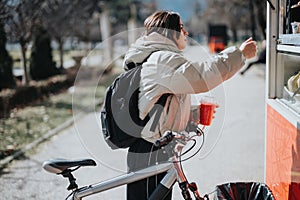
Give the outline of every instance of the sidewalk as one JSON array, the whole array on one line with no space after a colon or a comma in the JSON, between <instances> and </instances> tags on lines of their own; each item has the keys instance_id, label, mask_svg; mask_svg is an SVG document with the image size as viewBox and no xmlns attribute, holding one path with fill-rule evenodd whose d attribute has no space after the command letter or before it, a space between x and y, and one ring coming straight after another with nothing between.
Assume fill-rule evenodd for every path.
<instances>
[{"instance_id":1,"label":"sidewalk","mask_svg":"<svg viewBox=\"0 0 300 200\"><path fill-rule=\"evenodd\" d=\"M264 106L265 90L264 71L258 67L253 67L243 77L237 74L236 76L224 84L224 92L226 96L225 107L225 117L222 128L221 134L212 132L213 128L209 129L203 149L197 156L183 164L188 179L197 183L201 194L212 192L217 184L221 184L225 182L248 181L264 181L264 116ZM72 159L93 157L97 163L97 167L88 167L82 168L74 173L79 186L94 183L105 180L118 175L126 170L126 151L111 151L104 142L100 130L97 113L91 113L77 121L74 125L66 129L59 134L53 137L47 142L39 146L35 151L20 159L13 161L9 167L5 169L3 173L0 177L0 196L4 199L10 200L17 199L64 199L67 195L66 188L68 185L68 181L60 176L57 176L43 171L41 167L44 160L51 158L67 158ZM88 199L124 199L125 193L125 187L121 187ZM179 199L180 192L176 183L174 190L175 199ZM223 112L222 107L216 114Z\"/></svg>"}]
</instances>

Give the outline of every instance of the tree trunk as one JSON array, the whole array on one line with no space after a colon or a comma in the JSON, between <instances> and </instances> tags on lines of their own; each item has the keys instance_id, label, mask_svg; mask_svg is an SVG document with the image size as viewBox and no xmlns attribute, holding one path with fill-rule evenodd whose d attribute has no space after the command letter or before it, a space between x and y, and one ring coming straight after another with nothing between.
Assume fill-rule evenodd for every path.
<instances>
[{"instance_id":1,"label":"tree trunk","mask_svg":"<svg viewBox=\"0 0 300 200\"><path fill-rule=\"evenodd\" d=\"M100 29L102 37L102 41L104 48L104 63L105 63L107 67L104 71L108 73L112 71L113 65L111 64L113 55L113 46L111 38L110 40L111 32L111 26L109 18L109 10L103 6L104 7L102 12L100 15Z\"/></svg>"},{"instance_id":2,"label":"tree trunk","mask_svg":"<svg viewBox=\"0 0 300 200\"><path fill-rule=\"evenodd\" d=\"M22 83L24 85L28 85L29 83L29 78L27 68L27 62L26 55L27 49L26 44L25 42L21 40L20 42L21 50L22 59L24 74L23 72Z\"/></svg>"},{"instance_id":3,"label":"tree trunk","mask_svg":"<svg viewBox=\"0 0 300 200\"><path fill-rule=\"evenodd\" d=\"M238 41L237 31L236 28L234 28L232 29L233 37L233 41L236 42Z\"/></svg>"},{"instance_id":4,"label":"tree trunk","mask_svg":"<svg viewBox=\"0 0 300 200\"><path fill-rule=\"evenodd\" d=\"M64 68L64 64L63 53L64 55L63 46L63 40L60 36L60 38L57 38L57 39L59 46L59 52L60 64L59 68L62 69Z\"/></svg>"},{"instance_id":5,"label":"tree trunk","mask_svg":"<svg viewBox=\"0 0 300 200\"><path fill-rule=\"evenodd\" d=\"M255 15L254 11L253 0L249 0L249 4L251 19L251 31L253 40L256 40L255 25Z\"/></svg>"},{"instance_id":6,"label":"tree trunk","mask_svg":"<svg viewBox=\"0 0 300 200\"><path fill-rule=\"evenodd\" d=\"M7 39L6 38L6 34L4 30L4 24L0 19L0 91L4 88L12 88L16 85L13 74L13 62L12 57L11 57L6 49L6 43Z\"/></svg>"},{"instance_id":7,"label":"tree trunk","mask_svg":"<svg viewBox=\"0 0 300 200\"><path fill-rule=\"evenodd\" d=\"M128 45L129 45L135 42L137 38L137 31L135 30L137 27L137 13L136 6L133 2L130 6L130 14L131 16L128 21L127 26L128 26L128 30L130 30L129 34L128 35Z\"/></svg>"},{"instance_id":8,"label":"tree trunk","mask_svg":"<svg viewBox=\"0 0 300 200\"><path fill-rule=\"evenodd\" d=\"M255 1L255 5L256 9L258 24L262 32L264 39L266 39L266 13L265 15L266 11L266 5L262 3L260 2L262 1Z\"/></svg>"},{"instance_id":9,"label":"tree trunk","mask_svg":"<svg viewBox=\"0 0 300 200\"><path fill-rule=\"evenodd\" d=\"M230 20L231 24L230 22L230 26L232 33L232 38L233 42L237 42L238 41L238 37L236 24L234 20Z\"/></svg>"}]
</instances>

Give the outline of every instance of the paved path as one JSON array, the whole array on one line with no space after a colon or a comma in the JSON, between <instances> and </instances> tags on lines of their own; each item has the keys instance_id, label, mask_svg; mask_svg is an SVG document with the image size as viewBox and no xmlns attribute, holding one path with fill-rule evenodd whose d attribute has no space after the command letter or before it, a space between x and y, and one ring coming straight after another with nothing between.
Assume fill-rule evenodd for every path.
<instances>
[{"instance_id":1,"label":"paved path","mask_svg":"<svg viewBox=\"0 0 300 200\"><path fill-rule=\"evenodd\" d=\"M265 108L265 91L264 70L260 69L263 66L258 66L248 71L244 76L237 75L229 81L225 83L219 91L224 92L225 98L220 102L221 106L216 115L215 124L219 127L215 129L213 125L208 131L203 149L197 156L183 164L186 171L186 175L190 181L196 181L201 193L207 193L214 190L215 185L226 182L245 181L264 181L264 152L265 138L264 134ZM78 120L75 124L53 137L47 142L39 146L35 151L20 159L13 161L0 177L0 193L1 199L11 200L26 199L64 199L66 195L67 180L55 175L43 171L41 167L44 160L51 158L80 158L93 157L97 162L97 167L89 167L83 168L74 173L79 185L89 184L105 180L112 177L116 176L126 169L125 151L110 151L104 142L97 122L98 118L97 114L91 113ZM116 189L88 199L108 199L106 200L124 199L125 191L124 186ZM175 199L179 199L179 191L176 184L174 193Z\"/></svg>"}]
</instances>

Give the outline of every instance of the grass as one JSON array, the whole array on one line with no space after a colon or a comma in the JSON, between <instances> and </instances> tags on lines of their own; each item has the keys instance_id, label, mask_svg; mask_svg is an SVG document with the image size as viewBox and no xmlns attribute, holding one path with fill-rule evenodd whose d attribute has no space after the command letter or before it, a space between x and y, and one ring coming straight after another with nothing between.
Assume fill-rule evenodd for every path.
<instances>
[{"instance_id":1,"label":"grass","mask_svg":"<svg viewBox=\"0 0 300 200\"><path fill-rule=\"evenodd\" d=\"M109 83L111 83L116 74L111 74L102 77L97 85L89 84L79 84L75 88L75 92L66 91L52 96L45 100L26 107L22 109L15 109L11 111L9 117L4 119L0 119L0 159L2 159L21 149L38 138L45 134L52 129L60 125L72 117L73 117L73 109L75 106L76 111L85 112L90 112L99 109L104 95L105 90Z\"/></svg>"},{"instance_id":2,"label":"grass","mask_svg":"<svg viewBox=\"0 0 300 200\"><path fill-rule=\"evenodd\" d=\"M22 148L55 127L63 122L72 116L72 110L71 112L72 104L72 98L70 94L65 93L57 95L51 97L46 101L29 106L23 109L15 109L11 111L9 118L3 119L0 120L1 127L0 130L0 158L3 158L18 150Z\"/></svg>"}]
</instances>

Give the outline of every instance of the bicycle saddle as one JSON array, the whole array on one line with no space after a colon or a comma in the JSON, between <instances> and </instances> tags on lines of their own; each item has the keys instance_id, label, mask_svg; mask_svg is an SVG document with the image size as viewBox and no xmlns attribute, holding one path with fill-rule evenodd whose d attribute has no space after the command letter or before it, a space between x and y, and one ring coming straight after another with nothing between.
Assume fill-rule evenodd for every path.
<instances>
[{"instance_id":1,"label":"bicycle saddle","mask_svg":"<svg viewBox=\"0 0 300 200\"><path fill-rule=\"evenodd\" d=\"M78 168L84 166L96 166L96 162L94 160L90 159L71 160L61 159L51 159L46 161L45 161L42 166L45 170L51 173L59 174L63 172L68 169L75 167L75 168L78 167Z\"/></svg>"}]
</instances>

